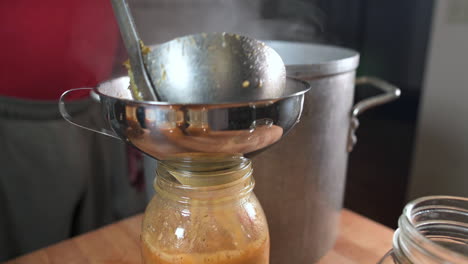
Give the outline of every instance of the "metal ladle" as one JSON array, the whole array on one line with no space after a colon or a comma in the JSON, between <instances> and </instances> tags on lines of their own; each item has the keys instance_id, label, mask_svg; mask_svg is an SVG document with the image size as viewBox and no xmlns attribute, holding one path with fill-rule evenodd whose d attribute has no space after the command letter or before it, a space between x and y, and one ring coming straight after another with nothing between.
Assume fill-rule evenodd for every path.
<instances>
[{"instance_id":1,"label":"metal ladle","mask_svg":"<svg viewBox=\"0 0 468 264\"><path fill-rule=\"evenodd\" d=\"M285 89L286 81L286 73L285 66L280 56L271 48L260 41L236 34L222 33L203 33L178 38L163 44L151 47L151 52L143 57L150 77L162 101L185 104L233 103L254 101L281 97Z\"/></svg>"},{"instance_id":2,"label":"metal ladle","mask_svg":"<svg viewBox=\"0 0 468 264\"><path fill-rule=\"evenodd\" d=\"M112 0L114 10L129 57L134 79L138 93L134 94L133 99L143 101L160 101L183 104L229 103L252 101L282 97L286 83L286 72L284 64L280 56L271 48L260 41L236 34L220 33L198 34L178 38L162 44L151 47L149 52L144 54L142 50L142 44L138 35L126 0Z\"/></svg>"}]
</instances>

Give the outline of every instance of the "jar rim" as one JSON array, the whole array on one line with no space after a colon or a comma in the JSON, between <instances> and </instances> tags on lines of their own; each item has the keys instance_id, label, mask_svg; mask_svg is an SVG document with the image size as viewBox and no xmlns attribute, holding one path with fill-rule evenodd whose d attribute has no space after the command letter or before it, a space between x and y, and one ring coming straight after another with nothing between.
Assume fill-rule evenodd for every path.
<instances>
[{"instance_id":1,"label":"jar rim","mask_svg":"<svg viewBox=\"0 0 468 264\"><path fill-rule=\"evenodd\" d=\"M255 183L252 177L253 168L250 160L241 156L233 156L226 160L210 160L203 165L199 160L187 160L180 163L161 163L157 170L157 177L154 185L158 193L164 193L180 202L187 203L191 200L198 201L211 201L209 202L233 200L231 198L239 198L248 194L253 190ZM193 167L189 164L194 162Z\"/></svg>"},{"instance_id":2,"label":"jar rim","mask_svg":"<svg viewBox=\"0 0 468 264\"><path fill-rule=\"evenodd\" d=\"M247 180L252 176L252 172L251 165L250 163L239 169L242 170L248 169L248 170L243 176L232 181L227 182L219 184L212 185L206 186L197 186L169 181L168 179L161 177L157 180L160 180L164 182L164 184L170 184L172 189L173 188L181 190L186 190L191 191L189 190L198 191L216 191L221 190L228 189L241 183ZM219 174L228 174L228 172L223 172Z\"/></svg>"},{"instance_id":3,"label":"jar rim","mask_svg":"<svg viewBox=\"0 0 468 264\"><path fill-rule=\"evenodd\" d=\"M454 196L434 195L432 196L427 196L418 198L408 203L405 207L399 221L399 228L415 241L421 242L421 244L430 246L430 248L435 249L437 253L432 252L435 250L428 251L426 247L420 245L416 245L421 252L423 252L428 256L436 258L441 260L445 260L444 256L449 256L459 260L468 261L468 256L448 248L435 242L421 233L417 226L418 222L415 218L418 214L425 213L431 208L434 209L447 209L451 210L456 209L464 209L442 204L440 205L429 203L432 202L451 201L463 203L468 203L468 198ZM465 209L463 213L468 213ZM427 203L429 205L423 205Z\"/></svg>"}]
</instances>

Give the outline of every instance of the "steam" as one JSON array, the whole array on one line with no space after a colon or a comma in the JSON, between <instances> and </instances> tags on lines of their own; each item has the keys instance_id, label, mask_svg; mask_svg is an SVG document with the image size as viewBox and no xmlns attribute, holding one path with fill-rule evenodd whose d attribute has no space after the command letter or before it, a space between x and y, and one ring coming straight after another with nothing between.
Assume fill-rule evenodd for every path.
<instances>
[{"instance_id":1,"label":"steam","mask_svg":"<svg viewBox=\"0 0 468 264\"><path fill-rule=\"evenodd\" d=\"M240 32L257 38L266 39L276 39L294 41L313 41L318 39L323 35L324 23L324 16L322 12L313 1L301 0L278 0L275 6L271 5L271 1L232 1L235 6L238 19L236 27L243 30L245 32Z\"/></svg>"},{"instance_id":2,"label":"steam","mask_svg":"<svg viewBox=\"0 0 468 264\"><path fill-rule=\"evenodd\" d=\"M142 37L149 44L161 43L181 36L205 32L226 32L237 33L260 39L277 39L295 41L320 41L323 35L324 27L324 13L317 7L316 0L279 0L273 1L261 0L139 0L133 0L132 7L136 22Z\"/></svg>"}]
</instances>

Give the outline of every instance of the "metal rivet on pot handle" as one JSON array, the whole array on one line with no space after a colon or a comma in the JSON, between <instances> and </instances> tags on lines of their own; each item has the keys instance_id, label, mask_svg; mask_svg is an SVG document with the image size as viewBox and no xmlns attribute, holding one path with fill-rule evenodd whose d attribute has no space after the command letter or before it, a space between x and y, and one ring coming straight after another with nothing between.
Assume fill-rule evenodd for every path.
<instances>
[{"instance_id":1,"label":"metal rivet on pot handle","mask_svg":"<svg viewBox=\"0 0 468 264\"><path fill-rule=\"evenodd\" d=\"M94 90L91 88L78 88L74 89L71 89L64 92L61 96L59 100L59 109L60 113L65 120L74 125L84 129L104 135L121 140L121 138L119 137L112 131L102 128L101 131L81 125L73 121L73 117L69 114L66 108L64 100L69 93L74 92L80 90ZM94 96L98 96L95 93Z\"/></svg>"},{"instance_id":2,"label":"metal rivet on pot handle","mask_svg":"<svg viewBox=\"0 0 468 264\"><path fill-rule=\"evenodd\" d=\"M379 95L368 98L359 102L352 108L351 115L351 121L347 149L350 153L357 141L355 133L359 125L357 117L365 111L373 107L387 103L396 99L400 96L401 92L399 88L387 82L377 78L373 77L360 77L356 79L356 85L361 85L366 84L371 85L381 90L384 93Z\"/></svg>"}]
</instances>

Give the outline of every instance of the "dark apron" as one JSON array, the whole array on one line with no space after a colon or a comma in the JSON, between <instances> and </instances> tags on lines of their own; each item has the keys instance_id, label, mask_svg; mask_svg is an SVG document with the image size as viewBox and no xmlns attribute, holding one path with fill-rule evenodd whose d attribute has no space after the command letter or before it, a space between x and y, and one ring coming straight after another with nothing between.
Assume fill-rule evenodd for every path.
<instances>
[{"instance_id":1,"label":"dark apron","mask_svg":"<svg viewBox=\"0 0 468 264\"><path fill-rule=\"evenodd\" d=\"M0 97L0 261L5 260L65 239L143 210L145 205L145 194L130 186L124 144L117 140L96 134L74 126L63 120L58 111L57 102L40 102ZM78 121L91 126L103 126L99 116L99 106L90 100L69 103L67 109Z\"/></svg>"}]
</instances>

